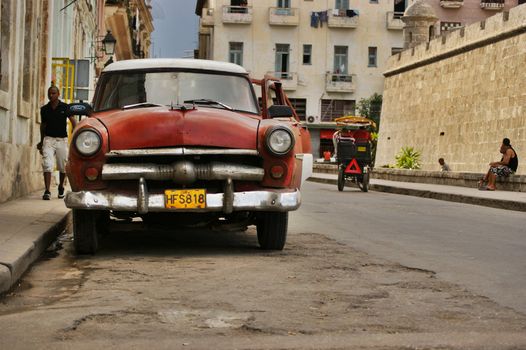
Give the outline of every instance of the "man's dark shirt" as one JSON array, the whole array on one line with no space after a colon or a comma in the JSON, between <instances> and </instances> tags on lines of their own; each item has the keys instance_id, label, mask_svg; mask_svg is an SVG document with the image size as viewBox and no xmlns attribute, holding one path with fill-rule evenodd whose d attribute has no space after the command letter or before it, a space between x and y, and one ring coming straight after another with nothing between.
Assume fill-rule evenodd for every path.
<instances>
[{"instance_id":1,"label":"man's dark shirt","mask_svg":"<svg viewBox=\"0 0 526 350\"><path fill-rule=\"evenodd\" d=\"M61 101L60 101L55 109L52 108L50 102L43 106L40 111L41 115L41 121L46 124L45 131L45 136L54 137L67 137L67 128L68 108L69 106Z\"/></svg>"}]
</instances>

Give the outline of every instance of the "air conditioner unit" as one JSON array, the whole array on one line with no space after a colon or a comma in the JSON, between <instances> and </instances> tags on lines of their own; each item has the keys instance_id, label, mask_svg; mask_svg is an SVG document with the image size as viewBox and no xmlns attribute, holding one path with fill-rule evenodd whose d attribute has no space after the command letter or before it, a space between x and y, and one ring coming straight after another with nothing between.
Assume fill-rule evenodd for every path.
<instances>
[{"instance_id":1,"label":"air conditioner unit","mask_svg":"<svg viewBox=\"0 0 526 350\"><path fill-rule=\"evenodd\" d=\"M320 116L316 115L317 116L308 116L306 119L307 123L311 124L320 123L321 123L321 119Z\"/></svg>"}]
</instances>

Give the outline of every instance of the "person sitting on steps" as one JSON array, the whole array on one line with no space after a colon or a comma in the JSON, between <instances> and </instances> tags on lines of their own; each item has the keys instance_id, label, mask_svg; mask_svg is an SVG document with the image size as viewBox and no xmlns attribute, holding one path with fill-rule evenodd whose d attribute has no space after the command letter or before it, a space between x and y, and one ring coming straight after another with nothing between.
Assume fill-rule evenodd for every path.
<instances>
[{"instance_id":1,"label":"person sitting on steps","mask_svg":"<svg viewBox=\"0 0 526 350\"><path fill-rule=\"evenodd\" d=\"M490 167L488 171L484 177L479 181L479 190L485 190L494 191L496 188L496 180L497 176L502 177L506 177L515 172L516 172L518 165L518 157L515 151L511 145L510 139L504 137L502 144L500 148L500 152L503 156L500 161L489 163ZM483 185L487 182L487 186Z\"/></svg>"}]
</instances>

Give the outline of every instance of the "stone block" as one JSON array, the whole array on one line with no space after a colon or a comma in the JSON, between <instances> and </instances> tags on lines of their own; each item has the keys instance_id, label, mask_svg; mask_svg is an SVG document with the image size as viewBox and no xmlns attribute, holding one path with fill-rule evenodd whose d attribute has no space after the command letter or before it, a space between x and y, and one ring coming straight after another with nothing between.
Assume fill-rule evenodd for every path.
<instances>
[{"instance_id":1,"label":"stone block","mask_svg":"<svg viewBox=\"0 0 526 350\"><path fill-rule=\"evenodd\" d=\"M0 264L0 293L3 293L9 290L11 286L11 274L10 270L7 266Z\"/></svg>"}]
</instances>

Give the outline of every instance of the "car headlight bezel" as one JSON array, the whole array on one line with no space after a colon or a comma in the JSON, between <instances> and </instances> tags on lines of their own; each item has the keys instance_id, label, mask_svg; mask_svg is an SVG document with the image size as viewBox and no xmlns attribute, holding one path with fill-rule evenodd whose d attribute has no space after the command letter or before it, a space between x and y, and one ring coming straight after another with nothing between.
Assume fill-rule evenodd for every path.
<instances>
[{"instance_id":1,"label":"car headlight bezel","mask_svg":"<svg viewBox=\"0 0 526 350\"><path fill-rule=\"evenodd\" d=\"M90 129L85 129L80 131L75 137L73 141L76 150L81 156L86 157L90 157L94 155L99 152L102 146L102 138L99 132L94 129L88 128ZM96 146L92 148L87 151L78 145L82 146L82 143L88 136L91 137L94 135L96 137L92 140L96 139L98 143Z\"/></svg>"},{"instance_id":2,"label":"car headlight bezel","mask_svg":"<svg viewBox=\"0 0 526 350\"><path fill-rule=\"evenodd\" d=\"M290 129L282 126L278 126L267 130L265 137L265 141L267 150L272 154L278 156L282 156L287 154L294 148L295 142L294 135ZM289 140L286 148L277 148L275 144L272 144L274 139L273 136L278 136L277 133L281 133L281 135L288 135Z\"/></svg>"}]
</instances>

